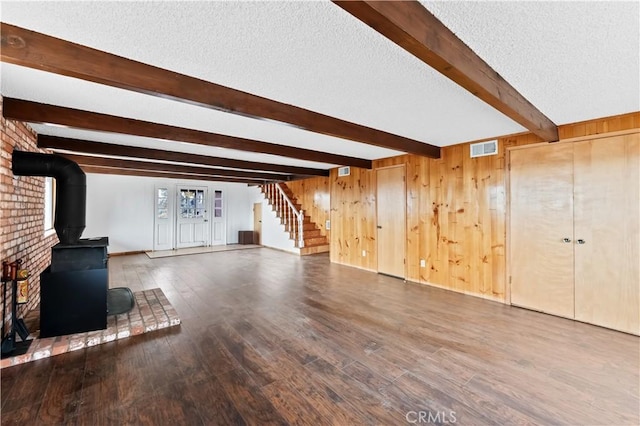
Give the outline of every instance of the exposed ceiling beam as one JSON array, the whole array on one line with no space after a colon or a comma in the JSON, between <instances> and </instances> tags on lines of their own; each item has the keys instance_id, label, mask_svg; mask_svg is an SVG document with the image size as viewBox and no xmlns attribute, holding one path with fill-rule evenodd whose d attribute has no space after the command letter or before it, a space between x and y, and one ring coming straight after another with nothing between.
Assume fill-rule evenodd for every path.
<instances>
[{"instance_id":1,"label":"exposed ceiling beam","mask_svg":"<svg viewBox=\"0 0 640 426\"><path fill-rule=\"evenodd\" d=\"M96 166L131 169L154 171L169 173L179 173L199 175L204 175L214 177L225 177L252 180L261 183L265 181L289 181L293 177L290 175L282 175L225 169L219 169L178 164L173 164L113 158L98 156L94 156L60 153L60 155L82 166Z\"/></svg>"},{"instance_id":2,"label":"exposed ceiling beam","mask_svg":"<svg viewBox=\"0 0 640 426\"><path fill-rule=\"evenodd\" d=\"M95 142L90 141L42 135L38 135L37 147L70 151L81 153L159 160L239 169L264 171L294 175L329 176L328 170L245 161L170 151Z\"/></svg>"},{"instance_id":3,"label":"exposed ceiling beam","mask_svg":"<svg viewBox=\"0 0 640 426\"><path fill-rule=\"evenodd\" d=\"M5 118L35 123L61 125L83 129L131 135L198 144L244 151L261 153L317 162L366 168L372 168L371 160L357 158L293 147L257 141L173 126L69 108L10 98L4 98L3 105L3 114Z\"/></svg>"},{"instance_id":4,"label":"exposed ceiling beam","mask_svg":"<svg viewBox=\"0 0 640 426\"><path fill-rule=\"evenodd\" d=\"M334 1L334 3L361 21L368 25L465 89L546 141L558 141L558 127L525 98L450 30L417 1Z\"/></svg>"},{"instance_id":5,"label":"exposed ceiling beam","mask_svg":"<svg viewBox=\"0 0 640 426\"><path fill-rule=\"evenodd\" d=\"M436 158L440 157L440 148L429 144L353 123L223 86L132 60L11 25L2 22L0 29L2 34L0 50L0 59L6 62L142 93L258 119L266 119L288 124L309 131L410 153Z\"/></svg>"},{"instance_id":6,"label":"exposed ceiling beam","mask_svg":"<svg viewBox=\"0 0 640 426\"><path fill-rule=\"evenodd\" d=\"M139 170L126 168L108 167L98 166L80 165L81 169L86 173L104 174L123 175L149 177L153 177L177 179L211 181L219 181L250 184L254 185L260 183L254 180L249 180L237 179L226 177L215 177L203 175L198 175L175 173L169 173L145 170Z\"/></svg>"}]
</instances>

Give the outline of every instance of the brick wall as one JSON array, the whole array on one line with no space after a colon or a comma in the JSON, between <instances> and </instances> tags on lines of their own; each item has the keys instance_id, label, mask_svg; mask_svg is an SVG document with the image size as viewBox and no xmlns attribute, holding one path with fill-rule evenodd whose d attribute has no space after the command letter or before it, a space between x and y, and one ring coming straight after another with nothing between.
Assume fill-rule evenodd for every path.
<instances>
[{"instance_id":1,"label":"brick wall","mask_svg":"<svg viewBox=\"0 0 640 426\"><path fill-rule=\"evenodd\" d=\"M50 263L50 248L58 242L56 234L44 237L44 177L14 177L11 168L11 157L14 149L36 152L47 152L36 148L36 133L24 123L3 119L2 114L2 101L0 97L0 261L6 260L11 262L19 258L24 260L23 266L31 272L28 304L20 306L20 316L36 307L39 303L39 275ZM7 307L4 320L8 320L10 312L10 291L7 293ZM4 296L0 291L0 302Z\"/></svg>"}]
</instances>

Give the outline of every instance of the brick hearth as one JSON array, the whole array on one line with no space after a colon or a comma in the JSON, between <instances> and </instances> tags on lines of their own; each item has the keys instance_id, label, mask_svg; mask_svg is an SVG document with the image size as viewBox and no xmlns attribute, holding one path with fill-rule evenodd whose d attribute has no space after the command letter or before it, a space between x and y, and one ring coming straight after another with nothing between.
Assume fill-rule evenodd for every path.
<instances>
[{"instance_id":1,"label":"brick hearth","mask_svg":"<svg viewBox=\"0 0 640 426\"><path fill-rule=\"evenodd\" d=\"M0 369L85 348L112 341L126 338L148 332L177 325L181 322L176 312L160 288L150 290L134 292L136 303L134 307L129 313L115 316L108 316L107 329L41 339L36 337L26 354L6 358L1 360Z\"/></svg>"}]
</instances>

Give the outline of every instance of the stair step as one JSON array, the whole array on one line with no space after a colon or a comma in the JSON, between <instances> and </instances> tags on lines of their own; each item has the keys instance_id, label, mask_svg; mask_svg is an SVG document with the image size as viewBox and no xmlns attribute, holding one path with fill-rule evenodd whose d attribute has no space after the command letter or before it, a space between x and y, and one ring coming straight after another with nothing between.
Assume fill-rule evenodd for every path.
<instances>
[{"instance_id":1,"label":"stair step","mask_svg":"<svg viewBox=\"0 0 640 426\"><path fill-rule=\"evenodd\" d=\"M273 204L269 204L271 207L272 211L277 211L278 209L278 207L277 206ZM294 206L299 212L302 206L298 204L294 204Z\"/></svg>"},{"instance_id":2,"label":"stair step","mask_svg":"<svg viewBox=\"0 0 640 426\"><path fill-rule=\"evenodd\" d=\"M303 222L303 228L305 232L314 230L319 229L315 223L311 222ZM289 225L284 223L284 221L282 218L278 218L280 219L280 223L284 225L286 231L290 231L291 230ZM295 222L296 224L296 229L297 227L297 222Z\"/></svg>"},{"instance_id":3,"label":"stair step","mask_svg":"<svg viewBox=\"0 0 640 426\"><path fill-rule=\"evenodd\" d=\"M316 224L310 221L305 221L307 222L303 222L303 228L305 231L319 229ZM285 225L287 231L289 231L288 227L284 222L282 218L280 218L280 223Z\"/></svg>"},{"instance_id":4,"label":"stair step","mask_svg":"<svg viewBox=\"0 0 640 426\"><path fill-rule=\"evenodd\" d=\"M320 253L329 251L329 244L327 238L322 235L322 231L311 219L310 215L303 215L304 247L300 248L300 255L304 255ZM262 186L261 191L264 195L272 209L280 220L280 224L284 224L285 231L289 233L290 239L294 239L295 235L293 231L297 228L297 224L290 223L285 225L284 220L288 213L288 206L282 207L282 203L278 206L274 201L269 198L266 186ZM293 193L285 184L279 185L283 191L297 210L299 211L303 209L296 198Z\"/></svg>"},{"instance_id":5,"label":"stair step","mask_svg":"<svg viewBox=\"0 0 640 426\"><path fill-rule=\"evenodd\" d=\"M310 255L321 253L325 253L330 251L330 247L329 244L323 244L319 245L311 246L306 246L300 249L300 254L301 256Z\"/></svg>"},{"instance_id":6,"label":"stair step","mask_svg":"<svg viewBox=\"0 0 640 426\"><path fill-rule=\"evenodd\" d=\"M305 236L304 238L305 246L311 246L316 245L327 244L327 240L326 237L322 236L318 237L308 238Z\"/></svg>"},{"instance_id":7,"label":"stair step","mask_svg":"<svg viewBox=\"0 0 640 426\"><path fill-rule=\"evenodd\" d=\"M312 239L321 238L325 238L319 229L314 229L312 230L305 230L303 236L304 240L307 241ZM294 235L293 231L285 230L290 233L288 234L290 235L290 239L294 239L295 235Z\"/></svg>"},{"instance_id":8,"label":"stair step","mask_svg":"<svg viewBox=\"0 0 640 426\"><path fill-rule=\"evenodd\" d=\"M305 240L308 238L314 238L322 236L322 232L321 230L316 228L316 229L309 230L305 230L303 235Z\"/></svg>"}]
</instances>

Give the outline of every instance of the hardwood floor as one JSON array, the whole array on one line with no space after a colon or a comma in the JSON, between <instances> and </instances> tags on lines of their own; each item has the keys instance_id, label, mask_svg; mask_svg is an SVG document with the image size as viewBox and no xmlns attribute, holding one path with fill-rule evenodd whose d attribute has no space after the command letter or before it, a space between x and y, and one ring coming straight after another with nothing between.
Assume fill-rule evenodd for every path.
<instances>
[{"instance_id":1,"label":"hardwood floor","mask_svg":"<svg viewBox=\"0 0 640 426\"><path fill-rule=\"evenodd\" d=\"M141 255L110 258L110 286L128 285L133 291L160 287L181 316L183 325L2 370L2 424L147 424L151 425L246 424L426 424L430 423L483 424L539 424L639 424L639 338L622 333L420 285L331 263L326 255L299 257L267 249L258 249L156 259Z\"/></svg>"}]
</instances>

